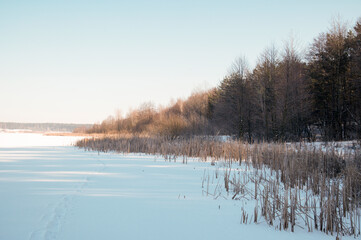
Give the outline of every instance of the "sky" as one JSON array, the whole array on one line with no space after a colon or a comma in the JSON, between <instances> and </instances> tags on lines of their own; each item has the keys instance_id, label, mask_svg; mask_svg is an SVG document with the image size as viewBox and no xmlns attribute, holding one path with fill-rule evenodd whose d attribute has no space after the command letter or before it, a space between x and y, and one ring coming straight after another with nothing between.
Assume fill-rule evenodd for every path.
<instances>
[{"instance_id":1,"label":"sky","mask_svg":"<svg viewBox=\"0 0 361 240\"><path fill-rule=\"evenodd\" d=\"M330 26L332 18L339 16L352 27L361 15L361 0L319 0L315 1L277 0L236 1L228 0L157 1L73 0L53 1L23 0L0 0L0 122L39 122L92 123L101 121L119 110L124 114L145 102L152 102L155 106L166 105L179 98L185 98L195 91L216 87L227 73L231 64L237 57L245 56L251 68L256 65L257 58L265 48L273 44L281 49L283 43L289 39L291 35L297 38L301 48L307 48L320 33L327 31Z\"/></svg>"}]
</instances>

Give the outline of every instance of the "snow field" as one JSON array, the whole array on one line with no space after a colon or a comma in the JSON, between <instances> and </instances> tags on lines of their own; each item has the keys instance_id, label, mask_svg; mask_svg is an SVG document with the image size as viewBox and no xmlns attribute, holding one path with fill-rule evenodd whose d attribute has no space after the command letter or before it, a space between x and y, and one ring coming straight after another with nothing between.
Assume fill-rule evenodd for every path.
<instances>
[{"instance_id":1,"label":"snow field","mask_svg":"<svg viewBox=\"0 0 361 240\"><path fill-rule=\"evenodd\" d=\"M182 164L182 158L177 161L166 161L160 157L141 154L122 154L87 152L68 146L61 146L74 140L69 137L57 137L39 136L31 134L12 136L0 134L0 212L0 239L32 239L195 239L335 239L335 236L329 236L317 231L309 233L305 229L297 228L295 233L276 230L262 221L258 224L240 224L242 219L242 208L253 211L255 203L246 199L231 200L233 193L227 194L222 182L227 166L213 165L209 162L200 162L194 159L188 160L188 164ZM2 145L9 136L13 144ZM234 171L241 175L248 169ZM22 137L27 138L26 143Z\"/></svg>"}]
</instances>

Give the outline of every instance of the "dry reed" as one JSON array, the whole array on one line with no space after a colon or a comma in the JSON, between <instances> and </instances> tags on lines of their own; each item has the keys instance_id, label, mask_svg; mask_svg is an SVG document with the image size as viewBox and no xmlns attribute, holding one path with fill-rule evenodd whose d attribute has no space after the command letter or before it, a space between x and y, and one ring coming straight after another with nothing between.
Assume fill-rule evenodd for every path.
<instances>
[{"instance_id":1,"label":"dry reed","mask_svg":"<svg viewBox=\"0 0 361 240\"><path fill-rule=\"evenodd\" d=\"M179 156L186 164L188 158L198 158L202 160L210 160L212 165L221 160L224 166L223 179L223 186L228 194L230 193L233 199L252 198L257 202L252 215L254 223L260 222L261 216L268 224L280 229L295 231L295 227L305 227L308 231L319 230L329 234L334 234L338 237L344 235L360 236L361 178L361 154L360 150L349 149L340 154L333 148L329 148L324 151L312 145L304 144L266 143L250 144L238 141L222 141L213 137L174 138L148 137L106 137L102 138L84 139L77 142L76 146L89 150L105 152L112 151L130 153L144 153L163 156L167 160L176 160ZM248 174L240 174L233 170L235 165L246 167L253 171L244 171ZM241 222L246 223L252 221L249 213L242 209ZM204 173L202 187L207 184L205 193L209 194L209 184L210 176ZM219 186L221 181L218 181L213 196L220 196ZM215 179L219 178L219 170L218 167L215 171Z\"/></svg>"}]
</instances>

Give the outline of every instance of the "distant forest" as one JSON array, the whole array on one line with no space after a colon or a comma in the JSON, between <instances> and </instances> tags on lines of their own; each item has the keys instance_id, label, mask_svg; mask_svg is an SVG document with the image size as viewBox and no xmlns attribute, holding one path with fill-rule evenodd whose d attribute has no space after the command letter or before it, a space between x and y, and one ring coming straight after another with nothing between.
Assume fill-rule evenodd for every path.
<instances>
[{"instance_id":1,"label":"distant forest","mask_svg":"<svg viewBox=\"0 0 361 240\"><path fill-rule=\"evenodd\" d=\"M57 132L72 132L76 129L80 130L81 129L85 129L91 127L91 125L87 124L75 124L55 123L26 123L6 122L0 122L0 129L18 129L35 131L44 132L50 131Z\"/></svg>"},{"instance_id":2,"label":"distant forest","mask_svg":"<svg viewBox=\"0 0 361 240\"><path fill-rule=\"evenodd\" d=\"M327 31L318 35L306 50L300 50L293 38L284 43L282 48L278 49L273 46L266 48L259 57L256 65L253 69L249 68L245 57L241 57L235 60L229 72L217 87L209 90L195 93L185 100L179 100L164 108L155 108L151 103L146 103L123 118L120 114L110 117L99 124L95 124L86 130L89 133L123 133L153 135L163 135L173 137L183 135L229 135L251 142L255 140L275 141L310 140L320 139L327 140L343 140L361 138L361 18L350 29L339 20L335 20Z\"/></svg>"}]
</instances>

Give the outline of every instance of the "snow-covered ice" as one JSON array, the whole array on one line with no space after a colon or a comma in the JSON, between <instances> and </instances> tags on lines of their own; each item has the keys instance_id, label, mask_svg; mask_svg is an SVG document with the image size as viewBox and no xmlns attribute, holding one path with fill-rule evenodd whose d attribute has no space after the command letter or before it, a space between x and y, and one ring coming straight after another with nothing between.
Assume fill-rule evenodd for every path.
<instances>
[{"instance_id":1,"label":"snow-covered ice","mask_svg":"<svg viewBox=\"0 0 361 240\"><path fill-rule=\"evenodd\" d=\"M125 154L87 152L68 145L75 141L75 137L46 136L28 133L0 133L0 239L8 240L17 239L21 240L50 239L148 239L276 239L335 239L335 236L329 236L319 232L310 233L300 228L294 233L276 230L265 224L241 224L241 208L245 203L220 197L215 199L202 193L202 182L205 170L213 171L214 167L208 162L189 161L182 165L182 161L170 162L158 157L141 154Z\"/></svg>"},{"instance_id":2,"label":"snow-covered ice","mask_svg":"<svg viewBox=\"0 0 361 240\"><path fill-rule=\"evenodd\" d=\"M11 132L4 132L0 131L0 148L15 147L33 147L42 146L40 147L49 146L67 146L71 145L83 137L77 136L50 136L44 135L40 133L31 133L15 132L17 131Z\"/></svg>"}]
</instances>

